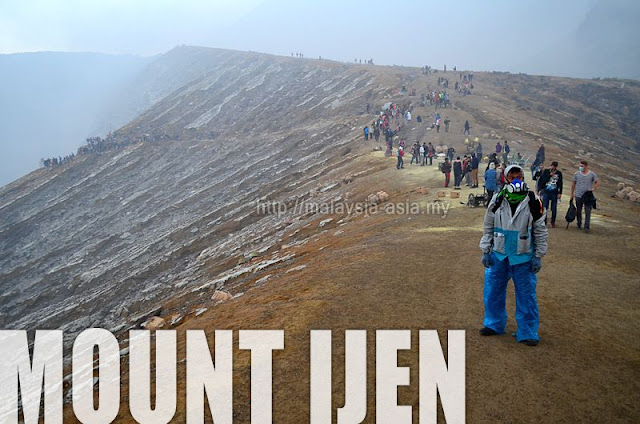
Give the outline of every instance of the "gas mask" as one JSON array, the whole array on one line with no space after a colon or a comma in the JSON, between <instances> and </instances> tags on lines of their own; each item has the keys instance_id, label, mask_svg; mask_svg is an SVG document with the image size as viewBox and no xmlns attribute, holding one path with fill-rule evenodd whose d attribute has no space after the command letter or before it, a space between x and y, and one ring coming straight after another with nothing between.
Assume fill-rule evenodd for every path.
<instances>
[{"instance_id":1,"label":"gas mask","mask_svg":"<svg viewBox=\"0 0 640 424\"><path fill-rule=\"evenodd\" d=\"M509 183L505 185L504 190L504 195L508 202L513 204L521 202L527 196L528 190L526 183L519 179L514 179Z\"/></svg>"}]
</instances>

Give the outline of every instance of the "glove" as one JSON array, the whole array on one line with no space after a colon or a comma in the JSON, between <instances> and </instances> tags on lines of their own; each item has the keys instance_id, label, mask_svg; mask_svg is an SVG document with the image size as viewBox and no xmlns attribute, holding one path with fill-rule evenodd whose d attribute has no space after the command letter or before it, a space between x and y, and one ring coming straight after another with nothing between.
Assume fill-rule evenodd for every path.
<instances>
[{"instance_id":1,"label":"glove","mask_svg":"<svg viewBox=\"0 0 640 424\"><path fill-rule=\"evenodd\" d=\"M483 253L482 258L482 263L486 269L492 266L493 265L493 261L491 255L491 253Z\"/></svg>"},{"instance_id":2,"label":"glove","mask_svg":"<svg viewBox=\"0 0 640 424\"><path fill-rule=\"evenodd\" d=\"M541 264L541 258L537 257L534 257L531 262L531 271L534 273L538 273L540 270L542 265Z\"/></svg>"}]
</instances>

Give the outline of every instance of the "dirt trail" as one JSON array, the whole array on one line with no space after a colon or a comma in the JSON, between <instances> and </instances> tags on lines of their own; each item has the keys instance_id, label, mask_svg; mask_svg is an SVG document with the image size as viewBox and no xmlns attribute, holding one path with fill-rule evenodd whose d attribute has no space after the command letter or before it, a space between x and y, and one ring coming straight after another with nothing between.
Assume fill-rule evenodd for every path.
<instances>
[{"instance_id":1,"label":"dirt trail","mask_svg":"<svg viewBox=\"0 0 640 424\"><path fill-rule=\"evenodd\" d=\"M398 365L411 367L411 386L399 389L399 404L413 404L415 423L417 419L418 392L417 379L417 329L437 329L445 350L447 329L466 329L467 377L467 422L637 422L640 418L635 400L640 389L640 340L637 325L640 315L638 240L628 229L639 226L638 213L629 213L628 205L604 199L602 207L610 216L595 214L592 235L562 228L550 229L550 250L539 276L538 294L541 312L540 345L534 349L517 344L509 334L515 330L513 290L510 285L508 298L509 322L506 335L485 340L478 335L482 317L482 291L483 271L477 246L481 233L482 209L470 209L455 199L445 198L453 203L446 218L434 214L394 215L379 213L367 217L361 216L339 228L330 229L295 251L302 259L291 266L307 265L303 270L283 274L230 303L217 306L180 327L180 331L188 329L285 329L285 350L274 355L274 423L297 423L309 421L309 329L334 329L334 409L344 402L344 329L368 329L368 414L365 422L373 423L375 415L375 329L412 329L412 350L400 353ZM390 202L433 202L442 178L436 167L407 166L404 171L396 171L394 159L367 152L353 166L359 169L383 164L384 168L356 182L351 190L356 193L383 189L391 195ZM237 349L237 332L235 336L234 415L236 422L249 422L249 354ZM180 405L174 422L184 422L184 368L180 368ZM433 188L426 196L414 191L419 185ZM184 337L180 336L179 357L184 357ZM122 408L122 422L130 422ZM571 253L580 248L579 256Z\"/></svg>"},{"instance_id":2,"label":"dirt trail","mask_svg":"<svg viewBox=\"0 0 640 424\"><path fill-rule=\"evenodd\" d=\"M501 95L478 83L477 94L468 99L453 98L461 107L440 112L453 120L450 133L426 131L436 111L431 107L417 108L412 115L425 119L421 128L415 123L401 133L408 146L404 170L395 170L395 157L385 158L383 152L372 152L375 141L364 142L358 136L374 117L360 116L350 151L360 155L349 167L349 172L363 175L340 189L340 195L355 203L382 189L391 195L387 205L420 205L416 214L378 212L354 217L321 215L299 233L287 234L279 247L280 256L295 253L294 259L228 284L224 288L243 295L221 305L206 304L211 293L203 293L201 302L209 309L179 326L179 360L185 356L185 329L205 329L210 336L215 329L285 329L285 350L274 354L274 423L309 423L309 330L334 329L334 409L344 403L344 329L368 330L368 413L364 423L375 423L375 329L411 329L413 349L399 354L399 365L411 367L411 386L399 388L399 404L413 405L413 422L418 423L418 366L417 329L437 329L445 350L447 329L466 330L467 421L471 423L557 423L596 422L619 423L640 422L637 398L640 388L640 286L640 242L636 234L640 223L638 205L612 198L614 162L599 163L604 186L598 193L599 209L593 213L592 234L583 234L574 227L550 229L550 248L539 275L538 294L541 319L539 346L532 348L517 344L510 335L515 330L513 286L509 287L507 303L510 318L505 336L481 338L483 270L478 246L484 210L465 206L470 189L463 188L458 199L436 197L444 178L436 167L410 165L410 146L416 141L453 145L462 156L462 125L467 118L472 124L472 137L495 128L490 125L499 121L502 129L517 122L523 134L536 126L529 113L494 105ZM234 422L250 422L250 353L238 350L235 332L234 367ZM576 152L550 144L546 159L559 158L566 181L570 180ZM174 422L185 422L185 367L179 364L179 403ZM512 146L512 151L535 152L538 145L535 134ZM418 92L436 88L435 75L412 80ZM383 70L379 76L381 84L398 85L394 70ZM128 414L125 383L119 422L134 422ZM482 139L485 154L491 151L497 139ZM445 202L448 207L446 216L433 206ZM560 223L567 206L566 200L559 204ZM429 194L418 193L418 187L429 187ZM450 88L458 74L450 74ZM66 408L71 422L72 408ZM320 225L328 217L334 221Z\"/></svg>"}]
</instances>

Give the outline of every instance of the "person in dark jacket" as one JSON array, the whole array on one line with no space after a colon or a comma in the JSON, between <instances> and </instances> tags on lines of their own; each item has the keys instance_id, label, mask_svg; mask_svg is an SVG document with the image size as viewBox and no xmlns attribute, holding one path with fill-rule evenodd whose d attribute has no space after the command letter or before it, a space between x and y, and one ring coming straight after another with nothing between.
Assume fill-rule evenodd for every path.
<instances>
[{"instance_id":1,"label":"person in dark jacket","mask_svg":"<svg viewBox=\"0 0 640 424\"><path fill-rule=\"evenodd\" d=\"M558 169L558 161L553 161L550 167L546 169L542 172L540 177L537 181L536 189L538 196L542 197L544 209L548 211L551 206L551 227L555 229L555 225L557 213L557 201L562 197L563 181L562 173Z\"/></svg>"},{"instance_id":2,"label":"person in dark jacket","mask_svg":"<svg viewBox=\"0 0 640 424\"><path fill-rule=\"evenodd\" d=\"M473 182L472 188L478 188L479 183L478 178L478 174L479 160L475 153L472 153L471 158L471 174Z\"/></svg>"},{"instance_id":3,"label":"person in dark jacket","mask_svg":"<svg viewBox=\"0 0 640 424\"><path fill-rule=\"evenodd\" d=\"M445 161L442 166L442 171L445 175L445 184L444 186L445 188L449 186L451 169L452 169L451 163L448 158L445 158Z\"/></svg>"},{"instance_id":4,"label":"person in dark jacket","mask_svg":"<svg viewBox=\"0 0 640 424\"><path fill-rule=\"evenodd\" d=\"M462 162L460 158L460 156L458 156L456 160L453 162L454 182L454 189L460 189L460 185L462 180L463 173Z\"/></svg>"}]
</instances>

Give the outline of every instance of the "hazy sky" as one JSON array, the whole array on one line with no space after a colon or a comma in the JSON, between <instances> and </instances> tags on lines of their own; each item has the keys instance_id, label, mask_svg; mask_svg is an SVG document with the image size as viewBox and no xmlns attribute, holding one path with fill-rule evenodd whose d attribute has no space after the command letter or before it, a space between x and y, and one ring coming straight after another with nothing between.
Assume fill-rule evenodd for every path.
<instances>
[{"instance_id":1,"label":"hazy sky","mask_svg":"<svg viewBox=\"0 0 640 424\"><path fill-rule=\"evenodd\" d=\"M11 157L12 161L0 169L0 186L32 169L41 157L63 155L75 150L87 135L96 135L92 123L106 119L98 108L110 86L114 86L145 59L123 56L82 60L73 55L53 55L43 63L43 55L3 56L9 53L46 51L124 54L148 57L164 53L179 45L203 46L286 55L301 52L307 58L323 58L353 63L354 59L371 59L378 65L431 66L440 70L446 64L461 70L522 72L536 74L581 77L611 76L640 79L640 0L458 0L453 2L437 0L63 0L0 0L0 60L5 64L0 70L0 135L0 157ZM104 66L104 75L97 75L105 62L116 68ZM100 81L99 86L89 84L85 79ZM123 62L122 73L113 62Z\"/></svg>"},{"instance_id":2,"label":"hazy sky","mask_svg":"<svg viewBox=\"0 0 640 424\"><path fill-rule=\"evenodd\" d=\"M559 74L566 73L560 64L556 69L550 69L556 59L532 60L536 56L545 59L547 50L571 37L597 0L460 0L453 2L426 0L326 0L320 1L272 0L1 0L0 5L0 53L32 51L84 51L149 55L162 53L179 44L197 45L284 54L303 52L306 57L322 57L345 61L373 58L375 63L421 66L425 64L440 67L445 63L467 69L486 70L502 70Z\"/></svg>"}]
</instances>

